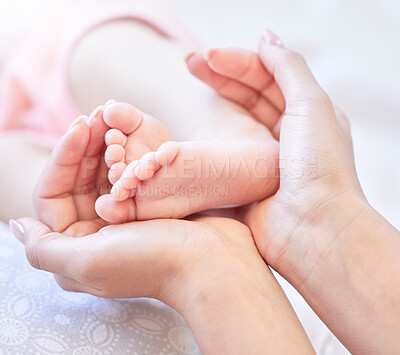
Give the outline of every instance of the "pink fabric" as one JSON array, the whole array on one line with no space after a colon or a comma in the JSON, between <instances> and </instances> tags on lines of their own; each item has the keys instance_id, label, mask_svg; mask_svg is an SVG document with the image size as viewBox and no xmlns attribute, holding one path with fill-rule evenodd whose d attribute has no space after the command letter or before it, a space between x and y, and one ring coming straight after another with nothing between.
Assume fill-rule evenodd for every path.
<instances>
[{"instance_id":1,"label":"pink fabric","mask_svg":"<svg viewBox=\"0 0 400 355\"><path fill-rule=\"evenodd\" d=\"M93 6L68 6L44 21L35 25L19 42L15 43L9 55L4 61L3 71L0 80L0 131L14 131L26 136L26 138L40 145L51 148L75 118L81 114L73 99L69 88L68 77L68 70L71 54L78 41L88 32L97 26L113 20L126 19L143 22L157 30L160 34L183 42L190 46L197 46L197 43L177 21L159 9L132 3L113 1L112 4Z\"/></svg>"}]
</instances>

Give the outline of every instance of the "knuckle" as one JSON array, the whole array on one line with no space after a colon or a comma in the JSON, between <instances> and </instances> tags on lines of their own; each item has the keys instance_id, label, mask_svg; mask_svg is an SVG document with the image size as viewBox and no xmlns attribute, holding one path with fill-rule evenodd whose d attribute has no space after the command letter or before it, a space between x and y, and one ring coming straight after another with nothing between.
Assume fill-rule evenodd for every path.
<instances>
[{"instance_id":1,"label":"knuckle","mask_svg":"<svg viewBox=\"0 0 400 355\"><path fill-rule=\"evenodd\" d=\"M46 254L45 251L47 247L48 241L52 238L52 234L47 234L37 239L32 242L25 245L25 251L27 259L31 266L37 269L41 269L42 267L42 263L41 261ZM33 228L32 233L35 233L35 230Z\"/></svg>"},{"instance_id":2,"label":"knuckle","mask_svg":"<svg viewBox=\"0 0 400 355\"><path fill-rule=\"evenodd\" d=\"M316 90L314 94L313 94L315 98L316 102L317 102L321 105L325 106L326 107L333 108L333 106L330 98L326 92L324 90L320 89L321 90Z\"/></svg>"},{"instance_id":3,"label":"knuckle","mask_svg":"<svg viewBox=\"0 0 400 355\"><path fill-rule=\"evenodd\" d=\"M299 88L293 95L291 99L287 104L287 111L292 111L298 113L306 114L317 113L324 114L333 113L333 106L331 101L329 97L323 90L319 88L311 89Z\"/></svg>"},{"instance_id":4,"label":"knuckle","mask_svg":"<svg viewBox=\"0 0 400 355\"><path fill-rule=\"evenodd\" d=\"M245 78L251 71L253 58L248 59L245 63L238 63L234 62L228 69L229 69L231 75L240 79Z\"/></svg>"},{"instance_id":5,"label":"knuckle","mask_svg":"<svg viewBox=\"0 0 400 355\"><path fill-rule=\"evenodd\" d=\"M26 256L28 261L33 268L40 269L40 246L36 243L25 247L27 248L26 249Z\"/></svg>"},{"instance_id":6,"label":"knuckle","mask_svg":"<svg viewBox=\"0 0 400 355\"><path fill-rule=\"evenodd\" d=\"M223 95L229 88L230 79L224 78L217 84L215 88L217 91L218 92Z\"/></svg>"},{"instance_id":7,"label":"knuckle","mask_svg":"<svg viewBox=\"0 0 400 355\"><path fill-rule=\"evenodd\" d=\"M288 64L295 62L300 62L304 63L306 62L304 58L300 53L286 49L283 49L282 56L283 54L284 61Z\"/></svg>"},{"instance_id":8,"label":"knuckle","mask_svg":"<svg viewBox=\"0 0 400 355\"><path fill-rule=\"evenodd\" d=\"M242 101L243 105L247 108L251 110L252 109L256 106L260 99L260 95L255 92L251 92L251 93L244 97Z\"/></svg>"}]
</instances>

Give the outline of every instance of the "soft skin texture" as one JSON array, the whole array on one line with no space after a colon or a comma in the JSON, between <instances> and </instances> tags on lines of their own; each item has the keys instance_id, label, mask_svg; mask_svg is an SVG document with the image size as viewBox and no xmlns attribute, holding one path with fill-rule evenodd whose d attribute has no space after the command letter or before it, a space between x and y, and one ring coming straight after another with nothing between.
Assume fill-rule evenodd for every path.
<instances>
[{"instance_id":1,"label":"soft skin texture","mask_svg":"<svg viewBox=\"0 0 400 355\"><path fill-rule=\"evenodd\" d=\"M244 225L231 219L203 216L194 217L189 220L155 220L108 226L95 217L93 202L102 189L110 186L104 175L105 165L95 165L93 161L103 161L102 156L105 146L93 138L106 132L96 111L89 119L82 117L75 122L56 147L36 189L35 198L38 217L41 221L25 218L10 222L10 228L18 239L25 244L27 258L34 267L54 273L59 284L66 290L90 293L102 297L152 297L160 299L178 310L191 326L203 354L241 354L245 353L260 354L314 353L306 335L281 288L260 256L248 228Z\"/></svg>"},{"instance_id":2,"label":"soft skin texture","mask_svg":"<svg viewBox=\"0 0 400 355\"><path fill-rule=\"evenodd\" d=\"M244 137L260 139L270 139L271 133L239 106L214 94L210 88L193 78L182 59L189 48L181 43L162 36L149 25L138 21L110 21L97 26L87 33L76 43L70 56L65 60L70 61L67 80L70 84L71 92L77 105L83 114L90 114L94 107L110 98L114 98L132 104L161 121L178 141L222 139L240 139ZM17 134L13 135L8 134L0 136L0 161L6 166L14 165L0 179L0 199L8 203L0 206L0 219L6 221L21 215L34 216L31 196L38 179L50 155L48 150L36 146ZM39 63L33 62L31 70L37 70ZM134 38L135 46L127 46ZM21 162L16 166L15 161Z\"/></svg>"},{"instance_id":3,"label":"soft skin texture","mask_svg":"<svg viewBox=\"0 0 400 355\"><path fill-rule=\"evenodd\" d=\"M245 220L251 229L261 254L270 265L295 286L320 317L351 352L357 354L395 354L400 348L400 276L400 233L377 213L367 202L360 187L355 169L351 137L348 121L341 111L333 106L329 98L315 80L305 62L301 56L283 47L282 42L271 32L265 31L260 41L258 54L244 50L231 48L210 50L203 55L195 53L189 57L188 66L192 73L227 97L247 107L237 94L237 90L250 92L259 97L259 101L266 100L277 106L281 105L280 99L274 96L279 86L287 103L282 118L277 121L259 111L253 113L256 118L271 127L280 140L280 188L275 195L249 208ZM269 82L267 92L261 82Z\"/></svg>"},{"instance_id":4,"label":"soft skin texture","mask_svg":"<svg viewBox=\"0 0 400 355\"><path fill-rule=\"evenodd\" d=\"M160 218L180 218L212 208L236 205L242 205L257 201L269 196L276 192L279 180L278 161L278 142L270 135L261 139L249 132L241 138L233 138L180 142L175 142L164 127L161 122L126 103L115 102L109 105L104 109L103 117L106 124L112 128L106 134L106 142L105 161L110 168L109 179L113 186L111 193L101 196L96 203L96 210L100 217L111 223L122 223L130 221Z\"/></svg>"}]
</instances>

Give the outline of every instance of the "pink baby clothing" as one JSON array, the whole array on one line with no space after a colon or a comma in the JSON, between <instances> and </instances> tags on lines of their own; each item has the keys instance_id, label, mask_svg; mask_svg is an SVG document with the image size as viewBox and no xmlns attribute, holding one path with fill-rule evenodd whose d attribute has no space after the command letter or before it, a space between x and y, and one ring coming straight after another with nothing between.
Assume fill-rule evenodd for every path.
<instances>
[{"instance_id":1,"label":"pink baby clothing","mask_svg":"<svg viewBox=\"0 0 400 355\"><path fill-rule=\"evenodd\" d=\"M108 22L118 20L130 20L142 22L150 26L162 35L182 42L193 48L197 46L197 42L179 22L163 10L134 2L118 1L113 2L74 6L68 5L55 14L38 23L14 44L4 62L0 79L0 131L13 131L25 136L28 140L45 147L52 148L74 119L81 114L71 94L68 81L69 62L75 46L83 36L96 27Z\"/></svg>"}]
</instances>

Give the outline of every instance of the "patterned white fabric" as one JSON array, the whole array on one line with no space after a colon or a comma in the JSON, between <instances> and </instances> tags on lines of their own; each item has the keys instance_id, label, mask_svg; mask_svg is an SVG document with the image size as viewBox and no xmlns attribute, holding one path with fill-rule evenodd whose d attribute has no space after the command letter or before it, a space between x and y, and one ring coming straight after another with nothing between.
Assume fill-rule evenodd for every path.
<instances>
[{"instance_id":1,"label":"patterned white fabric","mask_svg":"<svg viewBox=\"0 0 400 355\"><path fill-rule=\"evenodd\" d=\"M74 355L121 354L199 354L198 348L190 330L180 315L165 304L151 299L124 300L118 299L102 299L86 294L66 292L58 286L51 274L39 271L30 267L25 258L23 247L13 238L5 224L0 223L0 355L31 354L70 354Z\"/></svg>"},{"instance_id":2,"label":"patterned white fabric","mask_svg":"<svg viewBox=\"0 0 400 355\"><path fill-rule=\"evenodd\" d=\"M5 224L0 223L0 355L41 354L49 355L60 354L83 355L122 354L160 355L200 354L194 338L186 323L179 314L161 302L150 299L123 300L119 299L103 299L85 294L66 292L58 286L51 274L33 269L26 261L23 247L11 234ZM296 291L278 275L276 275L302 322L318 354L349 354L312 311Z\"/></svg>"}]
</instances>

